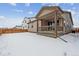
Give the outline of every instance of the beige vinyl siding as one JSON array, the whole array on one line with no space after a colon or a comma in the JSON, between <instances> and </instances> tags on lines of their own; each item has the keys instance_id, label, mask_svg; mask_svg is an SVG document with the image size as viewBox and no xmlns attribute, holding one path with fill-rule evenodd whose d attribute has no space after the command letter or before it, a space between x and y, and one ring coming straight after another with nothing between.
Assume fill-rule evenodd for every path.
<instances>
[{"instance_id":1,"label":"beige vinyl siding","mask_svg":"<svg viewBox=\"0 0 79 59\"><path fill-rule=\"evenodd\" d=\"M33 22L28 24L28 31L33 32L37 32L37 21L35 21Z\"/></svg>"},{"instance_id":2,"label":"beige vinyl siding","mask_svg":"<svg viewBox=\"0 0 79 59\"><path fill-rule=\"evenodd\" d=\"M70 14L68 13L64 13L63 16L65 20L64 19L65 24L64 22L64 28L65 26L64 30L66 33L71 31L72 30L72 26L73 26L71 21Z\"/></svg>"},{"instance_id":3,"label":"beige vinyl siding","mask_svg":"<svg viewBox=\"0 0 79 59\"><path fill-rule=\"evenodd\" d=\"M38 20L38 27L41 27L42 23L41 25L41 20Z\"/></svg>"}]
</instances>

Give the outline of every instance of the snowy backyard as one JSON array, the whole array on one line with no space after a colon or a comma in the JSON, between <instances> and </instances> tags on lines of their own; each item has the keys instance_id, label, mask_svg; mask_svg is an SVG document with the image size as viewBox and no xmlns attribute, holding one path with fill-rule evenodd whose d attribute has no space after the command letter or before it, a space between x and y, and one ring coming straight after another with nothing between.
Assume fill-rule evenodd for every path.
<instances>
[{"instance_id":1,"label":"snowy backyard","mask_svg":"<svg viewBox=\"0 0 79 59\"><path fill-rule=\"evenodd\" d=\"M79 33L73 34L72 33L68 34L65 35L60 37L60 38L52 38L39 35L38 35L35 33L23 32L25 33L16 33L6 34L2 34L0 37L0 55L3 56L67 56L68 55L69 56L74 55L75 56L79 55ZM62 40L63 38L65 40ZM61 37L62 39L60 39ZM68 42L65 42L66 41Z\"/></svg>"}]
</instances>

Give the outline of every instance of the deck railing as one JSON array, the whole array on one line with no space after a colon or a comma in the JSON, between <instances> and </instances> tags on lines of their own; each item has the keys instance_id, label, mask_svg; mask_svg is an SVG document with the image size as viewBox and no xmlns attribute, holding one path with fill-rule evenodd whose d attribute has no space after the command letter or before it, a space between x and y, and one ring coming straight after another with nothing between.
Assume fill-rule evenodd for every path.
<instances>
[{"instance_id":1,"label":"deck railing","mask_svg":"<svg viewBox=\"0 0 79 59\"><path fill-rule=\"evenodd\" d=\"M40 26L42 27L38 27L38 31L55 31L55 26ZM63 27L59 26L57 26L57 31L62 31Z\"/></svg>"}]
</instances>

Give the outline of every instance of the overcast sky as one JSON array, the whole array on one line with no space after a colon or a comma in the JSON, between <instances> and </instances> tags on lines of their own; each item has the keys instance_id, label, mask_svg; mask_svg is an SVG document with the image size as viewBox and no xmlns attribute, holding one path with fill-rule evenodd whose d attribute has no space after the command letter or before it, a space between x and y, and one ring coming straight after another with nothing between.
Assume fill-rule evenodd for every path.
<instances>
[{"instance_id":1,"label":"overcast sky","mask_svg":"<svg viewBox=\"0 0 79 59\"><path fill-rule=\"evenodd\" d=\"M71 4L65 3L59 3L61 4L57 3L30 3L32 4L28 3L21 3L23 4L19 3L0 3L0 27L14 27L16 25L21 25L21 23L24 17L33 17L38 13L42 6L59 6L63 9L61 10L71 11L73 19L74 25L75 26L79 26L79 4L77 3L78 4L70 3Z\"/></svg>"}]
</instances>

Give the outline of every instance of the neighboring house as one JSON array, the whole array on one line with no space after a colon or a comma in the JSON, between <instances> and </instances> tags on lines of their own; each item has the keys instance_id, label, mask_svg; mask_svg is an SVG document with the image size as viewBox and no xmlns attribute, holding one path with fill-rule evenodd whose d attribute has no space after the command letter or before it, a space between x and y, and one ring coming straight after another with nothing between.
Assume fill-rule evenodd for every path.
<instances>
[{"instance_id":1,"label":"neighboring house","mask_svg":"<svg viewBox=\"0 0 79 59\"><path fill-rule=\"evenodd\" d=\"M28 29L28 24L27 23L29 19L30 18L25 17L23 21L22 22L22 28L24 29Z\"/></svg>"},{"instance_id":2,"label":"neighboring house","mask_svg":"<svg viewBox=\"0 0 79 59\"><path fill-rule=\"evenodd\" d=\"M31 17L29 20L28 24L27 22L28 26L28 31L31 32L37 32L37 21L35 17Z\"/></svg>"},{"instance_id":3,"label":"neighboring house","mask_svg":"<svg viewBox=\"0 0 79 59\"><path fill-rule=\"evenodd\" d=\"M71 17L71 12L65 11L64 11L58 6L46 6L42 7L42 8L38 13L36 16L36 20L35 20L28 22L28 30L31 32L37 32L38 34L42 34L48 36L57 37L66 33L72 32L71 31L73 26L72 15Z\"/></svg>"},{"instance_id":4,"label":"neighboring house","mask_svg":"<svg viewBox=\"0 0 79 59\"><path fill-rule=\"evenodd\" d=\"M21 24L22 25L17 25L13 28L24 29L28 29L28 24L27 24L30 19L26 17L25 17Z\"/></svg>"},{"instance_id":5,"label":"neighboring house","mask_svg":"<svg viewBox=\"0 0 79 59\"><path fill-rule=\"evenodd\" d=\"M22 23L22 28L24 29L28 29L28 24L27 23L31 21L32 19L32 21L35 20L35 17L25 17Z\"/></svg>"}]
</instances>

